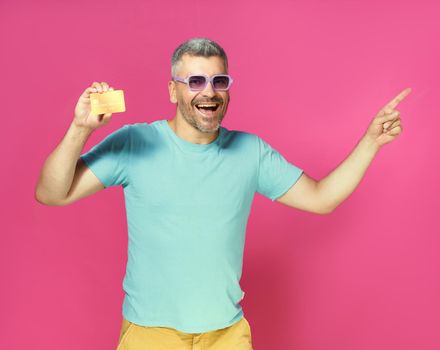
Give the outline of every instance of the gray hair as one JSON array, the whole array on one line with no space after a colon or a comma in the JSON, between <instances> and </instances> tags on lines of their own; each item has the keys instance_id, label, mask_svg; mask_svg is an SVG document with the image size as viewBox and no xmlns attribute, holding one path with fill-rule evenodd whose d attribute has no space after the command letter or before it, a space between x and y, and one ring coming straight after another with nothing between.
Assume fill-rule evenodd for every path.
<instances>
[{"instance_id":1,"label":"gray hair","mask_svg":"<svg viewBox=\"0 0 440 350\"><path fill-rule=\"evenodd\" d=\"M227 56L225 52L222 47L215 42L209 39L205 38L193 38L179 45L175 50L172 56L171 63L172 63L171 72L172 76L175 76L178 64L184 54L188 54L194 56L200 56L205 57L218 56L223 59L225 69L227 74L228 70L228 63Z\"/></svg>"}]
</instances>

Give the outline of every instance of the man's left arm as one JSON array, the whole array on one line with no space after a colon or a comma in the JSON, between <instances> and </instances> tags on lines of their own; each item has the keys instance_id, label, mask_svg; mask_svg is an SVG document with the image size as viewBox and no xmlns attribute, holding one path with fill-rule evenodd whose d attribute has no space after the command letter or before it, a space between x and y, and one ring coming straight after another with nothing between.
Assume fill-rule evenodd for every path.
<instances>
[{"instance_id":1,"label":"man's left arm","mask_svg":"<svg viewBox=\"0 0 440 350\"><path fill-rule=\"evenodd\" d=\"M326 214L331 212L338 206L356 189L363 177L368 167L382 146L393 141L401 133L402 129L400 117L400 112L395 109L400 102L411 92L411 88L407 88L382 108L375 117L369 126L366 132L349 156L335 169L328 175L321 180L317 181L308 176L304 173L298 181L283 195L277 199L277 201L288 206L320 214Z\"/></svg>"}]
</instances>

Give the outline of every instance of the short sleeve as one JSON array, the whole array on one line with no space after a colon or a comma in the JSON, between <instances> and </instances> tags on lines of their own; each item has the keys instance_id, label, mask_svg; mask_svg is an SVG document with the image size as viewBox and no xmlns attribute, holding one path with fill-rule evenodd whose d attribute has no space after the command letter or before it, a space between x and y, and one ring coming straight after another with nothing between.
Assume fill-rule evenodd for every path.
<instances>
[{"instance_id":1,"label":"short sleeve","mask_svg":"<svg viewBox=\"0 0 440 350\"><path fill-rule=\"evenodd\" d=\"M81 155L80 157L106 188L112 186L120 185L127 186L128 182L128 169L130 149L129 148L129 125L125 125L107 136L99 143L94 146L87 152Z\"/></svg>"},{"instance_id":2,"label":"short sleeve","mask_svg":"<svg viewBox=\"0 0 440 350\"><path fill-rule=\"evenodd\" d=\"M280 153L259 137L257 137L259 149L259 165L257 185L257 192L258 192L274 201L290 189L290 187L294 185L302 174L303 170L286 160Z\"/></svg>"}]
</instances>

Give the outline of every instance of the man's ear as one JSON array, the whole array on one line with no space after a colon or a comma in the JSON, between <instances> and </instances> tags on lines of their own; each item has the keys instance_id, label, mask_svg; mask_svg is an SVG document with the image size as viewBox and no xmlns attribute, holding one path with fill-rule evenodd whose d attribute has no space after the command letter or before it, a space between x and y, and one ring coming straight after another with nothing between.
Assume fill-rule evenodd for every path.
<instances>
[{"instance_id":1,"label":"man's ear","mask_svg":"<svg viewBox=\"0 0 440 350\"><path fill-rule=\"evenodd\" d=\"M169 94L170 98L170 102L174 104L178 103L177 102L176 91L176 86L174 81L170 80L168 83Z\"/></svg>"}]
</instances>

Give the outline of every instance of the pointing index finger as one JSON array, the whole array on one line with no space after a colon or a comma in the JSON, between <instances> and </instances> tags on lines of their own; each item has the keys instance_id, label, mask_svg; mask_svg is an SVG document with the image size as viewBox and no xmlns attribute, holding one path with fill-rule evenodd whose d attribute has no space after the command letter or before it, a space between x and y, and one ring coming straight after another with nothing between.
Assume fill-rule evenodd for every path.
<instances>
[{"instance_id":1,"label":"pointing index finger","mask_svg":"<svg viewBox=\"0 0 440 350\"><path fill-rule=\"evenodd\" d=\"M413 90L410 88L406 88L401 92L392 100L383 108L385 109L394 109L409 93Z\"/></svg>"}]
</instances>

